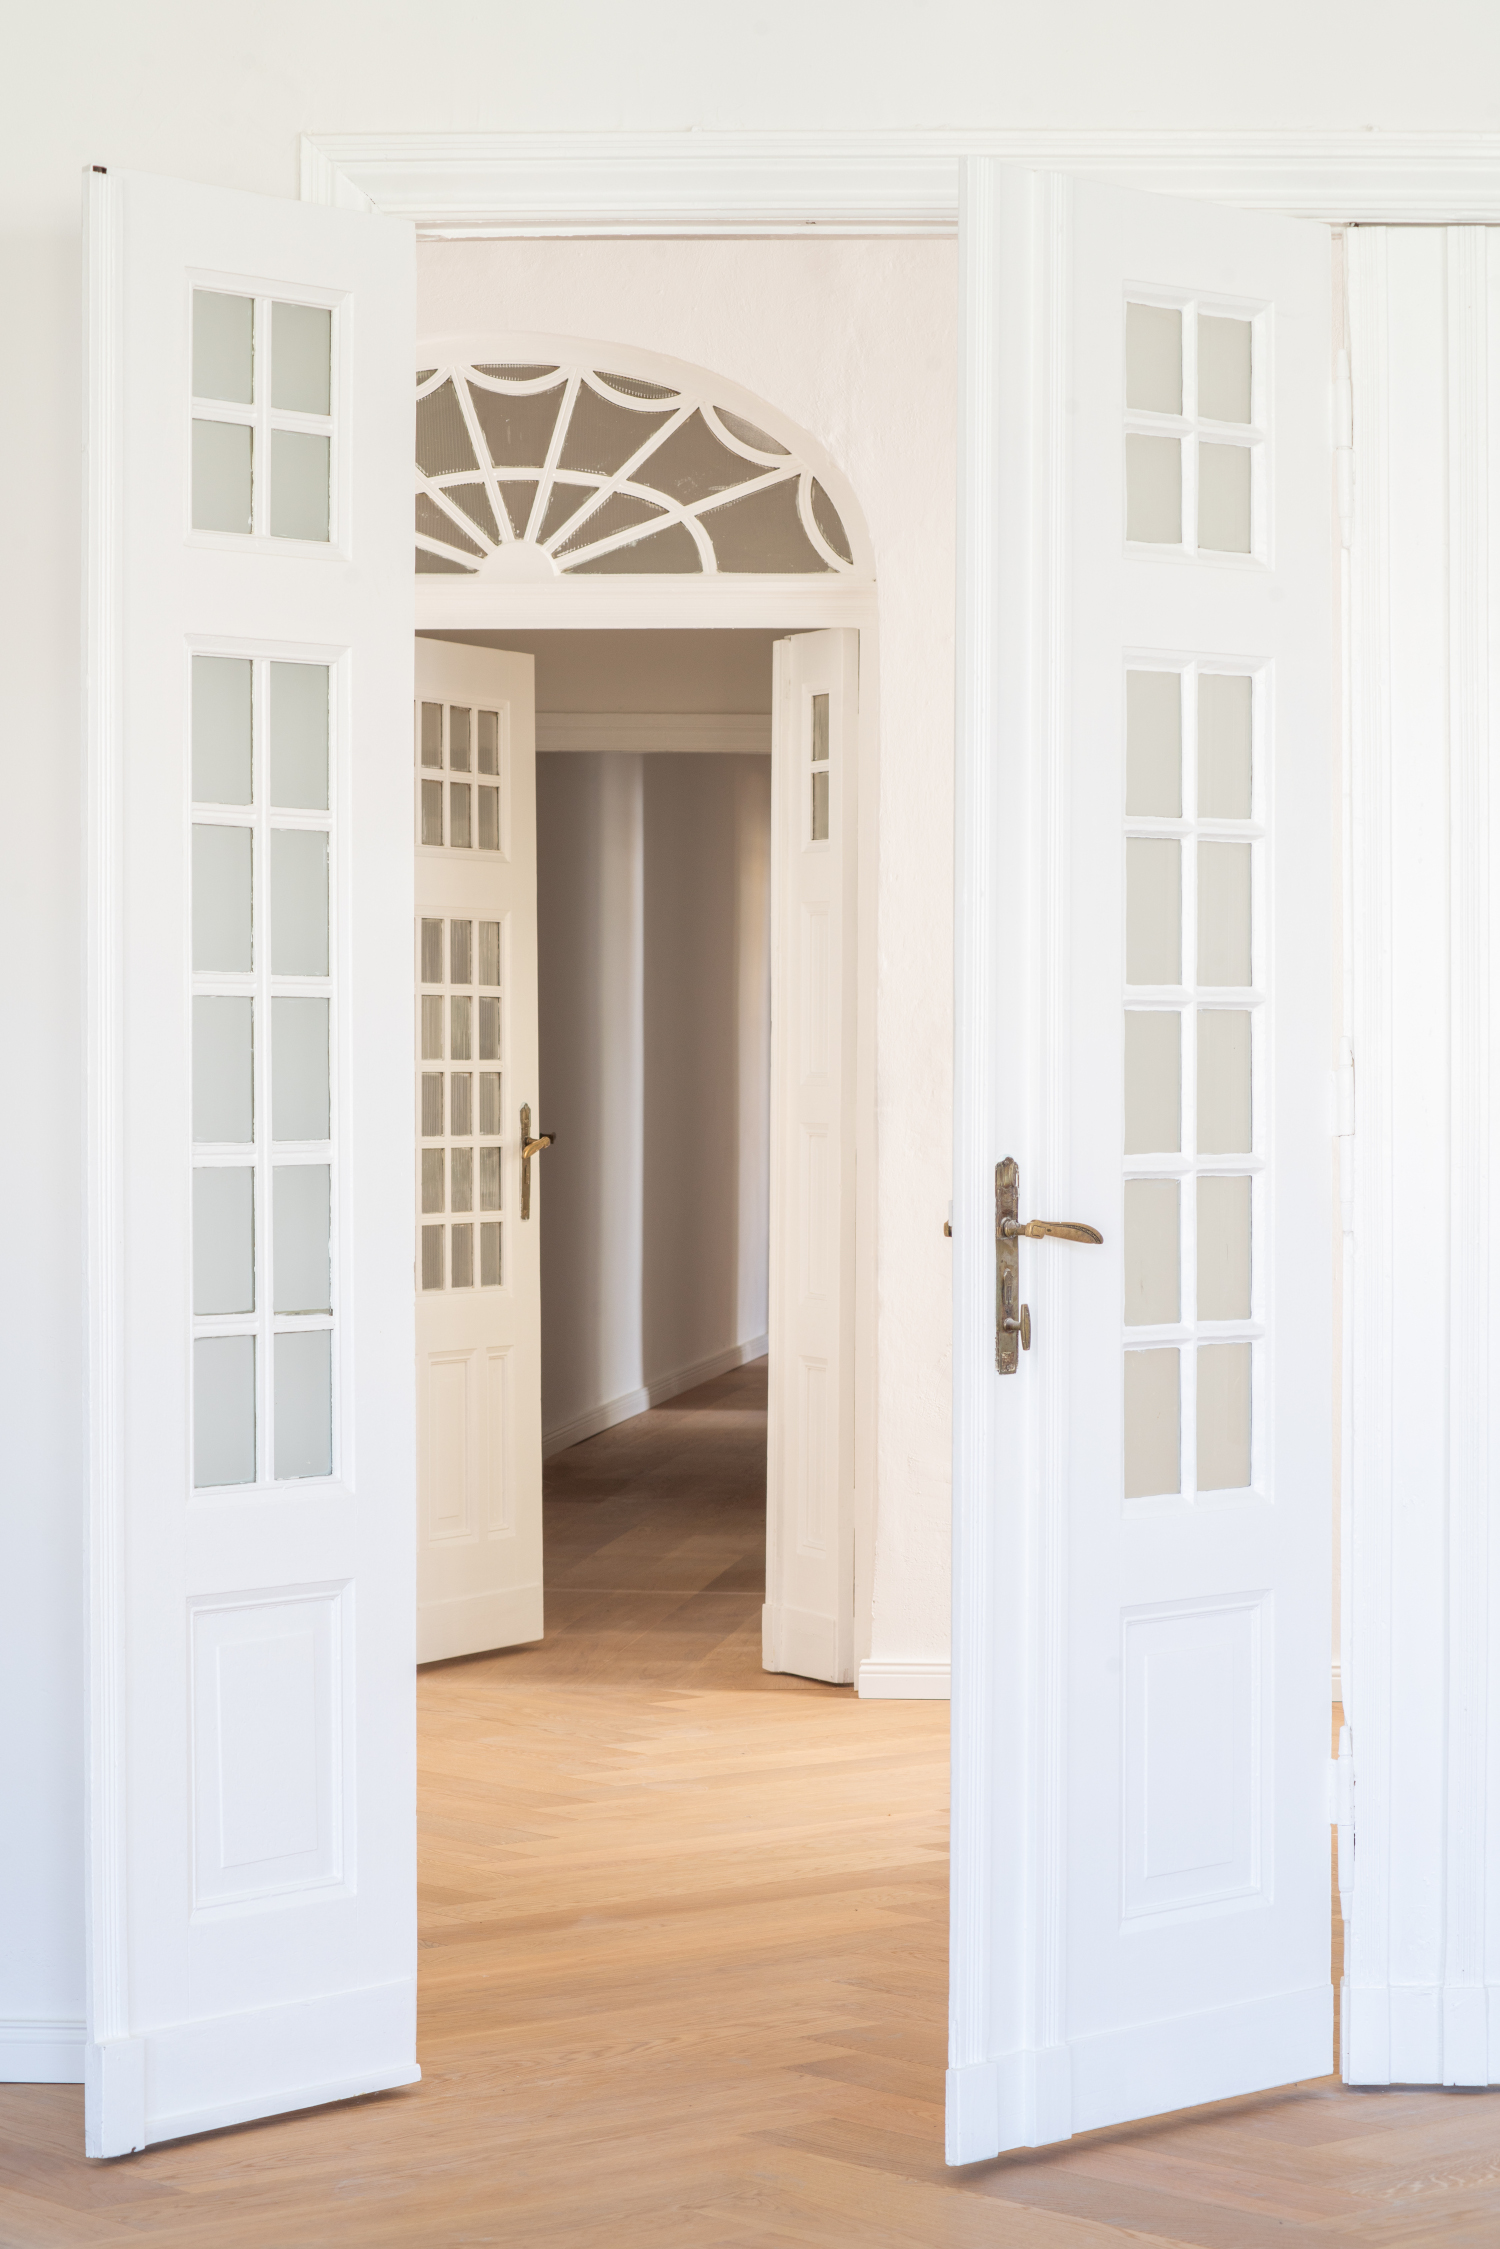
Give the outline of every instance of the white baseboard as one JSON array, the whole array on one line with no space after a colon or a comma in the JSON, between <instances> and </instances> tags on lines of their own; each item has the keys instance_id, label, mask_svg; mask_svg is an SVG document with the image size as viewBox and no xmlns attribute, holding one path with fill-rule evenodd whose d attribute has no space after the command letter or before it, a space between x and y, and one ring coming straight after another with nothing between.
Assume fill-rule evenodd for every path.
<instances>
[{"instance_id":1,"label":"white baseboard","mask_svg":"<svg viewBox=\"0 0 1500 2249\"><path fill-rule=\"evenodd\" d=\"M950 1664L946 1661L888 1661L867 1659L859 1663L857 1689L859 1696L866 1699L950 1699Z\"/></svg>"},{"instance_id":2,"label":"white baseboard","mask_svg":"<svg viewBox=\"0 0 1500 2249\"><path fill-rule=\"evenodd\" d=\"M81 2020L52 2021L0 2019L0 2082L82 2084L84 2076L85 2026Z\"/></svg>"},{"instance_id":3,"label":"white baseboard","mask_svg":"<svg viewBox=\"0 0 1500 2249\"><path fill-rule=\"evenodd\" d=\"M542 1451L544 1460L732 1369L766 1355L769 1339L763 1334L654 1379L650 1383L605 1402L543 1434Z\"/></svg>"}]
</instances>

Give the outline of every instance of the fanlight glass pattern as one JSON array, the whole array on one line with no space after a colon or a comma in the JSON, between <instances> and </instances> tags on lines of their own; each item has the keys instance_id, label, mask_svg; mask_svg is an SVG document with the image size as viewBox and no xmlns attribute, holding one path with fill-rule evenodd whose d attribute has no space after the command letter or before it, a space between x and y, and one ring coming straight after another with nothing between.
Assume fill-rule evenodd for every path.
<instances>
[{"instance_id":1,"label":"fanlight glass pattern","mask_svg":"<svg viewBox=\"0 0 1500 2249\"><path fill-rule=\"evenodd\" d=\"M560 361L452 366L420 370L417 377L415 534L417 572L539 579L565 574L852 574L856 567L851 537L822 480L790 445L703 391L674 387L631 374Z\"/></svg>"}]
</instances>

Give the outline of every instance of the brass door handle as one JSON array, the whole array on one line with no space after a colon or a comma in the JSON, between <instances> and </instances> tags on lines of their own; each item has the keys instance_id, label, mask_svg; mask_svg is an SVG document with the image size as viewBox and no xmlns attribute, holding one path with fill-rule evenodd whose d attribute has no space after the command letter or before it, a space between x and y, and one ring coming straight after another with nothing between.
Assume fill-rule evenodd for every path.
<instances>
[{"instance_id":1,"label":"brass door handle","mask_svg":"<svg viewBox=\"0 0 1500 2249\"><path fill-rule=\"evenodd\" d=\"M1006 1239L1030 1238L1035 1239L1050 1237L1086 1244L1102 1244L1103 1236L1099 1231L1083 1223L1037 1220L1024 1223L1013 1217L1002 1219L1000 1230Z\"/></svg>"},{"instance_id":2,"label":"brass door handle","mask_svg":"<svg viewBox=\"0 0 1500 2249\"><path fill-rule=\"evenodd\" d=\"M1015 1160L1008 1157L997 1164L995 1176L996 1214L996 1368L1001 1375L1017 1372L1020 1351L1031 1347L1031 1321L1029 1306L1019 1301L1019 1240L1053 1238L1085 1244L1100 1245L1104 1237L1098 1230L1080 1222L1041 1220L1022 1222L1019 1218L1019 1167Z\"/></svg>"},{"instance_id":3,"label":"brass door handle","mask_svg":"<svg viewBox=\"0 0 1500 2249\"><path fill-rule=\"evenodd\" d=\"M555 1135L548 1133L526 1140L523 1144L522 1152L523 1160L527 1160L554 1144Z\"/></svg>"},{"instance_id":4,"label":"brass door handle","mask_svg":"<svg viewBox=\"0 0 1500 2249\"><path fill-rule=\"evenodd\" d=\"M555 1144L556 1136L551 1133L532 1135L531 1108L528 1104L522 1106L520 1113L521 1151L521 1221L530 1221L531 1185L530 1172L532 1159L546 1149Z\"/></svg>"}]
</instances>

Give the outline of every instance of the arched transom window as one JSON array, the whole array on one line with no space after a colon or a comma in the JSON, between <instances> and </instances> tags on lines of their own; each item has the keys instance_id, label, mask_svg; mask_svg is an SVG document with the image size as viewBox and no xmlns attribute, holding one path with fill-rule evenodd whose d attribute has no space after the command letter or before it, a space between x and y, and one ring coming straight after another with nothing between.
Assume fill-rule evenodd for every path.
<instances>
[{"instance_id":1,"label":"arched transom window","mask_svg":"<svg viewBox=\"0 0 1500 2249\"><path fill-rule=\"evenodd\" d=\"M848 496L832 497L838 478L801 433L762 403L681 364L599 346L586 357L575 351L457 363L419 369L417 380L416 571L523 579L575 574L686 574L868 575L856 513Z\"/></svg>"}]
</instances>

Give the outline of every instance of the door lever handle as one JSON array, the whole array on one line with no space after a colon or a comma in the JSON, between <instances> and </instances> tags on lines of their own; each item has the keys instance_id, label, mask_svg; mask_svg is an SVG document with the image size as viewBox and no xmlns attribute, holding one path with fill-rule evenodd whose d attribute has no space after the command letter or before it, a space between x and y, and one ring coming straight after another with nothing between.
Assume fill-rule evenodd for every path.
<instances>
[{"instance_id":1,"label":"door lever handle","mask_svg":"<svg viewBox=\"0 0 1500 2249\"><path fill-rule=\"evenodd\" d=\"M1083 1223L1045 1220L1035 1220L1023 1223L1012 1217L1001 1220L1000 1232L1007 1239L1031 1238L1038 1239L1050 1237L1086 1244L1102 1245L1103 1237L1099 1231Z\"/></svg>"},{"instance_id":2,"label":"door lever handle","mask_svg":"<svg viewBox=\"0 0 1500 2249\"><path fill-rule=\"evenodd\" d=\"M531 1110L529 1104L522 1106L520 1113L521 1153L521 1220L530 1220L531 1182L530 1176L532 1159L555 1143L556 1136L551 1133L532 1134Z\"/></svg>"},{"instance_id":3,"label":"door lever handle","mask_svg":"<svg viewBox=\"0 0 1500 2249\"><path fill-rule=\"evenodd\" d=\"M996 1368L1001 1375L1017 1372L1020 1350L1031 1346L1031 1318L1028 1305L1019 1301L1019 1240L1053 1238L1085 1244L1100 1245L1104 1237L1097 1229L1080 1222L1043 1220L1023 1222L1019 1219L1019 1165L1010 1157L997 1164L995 1173L996 1299Z\"/></svg>"}]
</instances>

